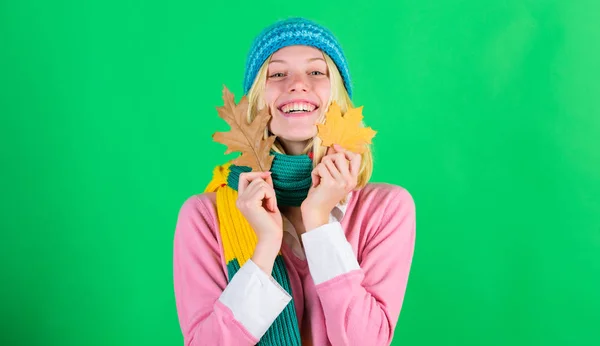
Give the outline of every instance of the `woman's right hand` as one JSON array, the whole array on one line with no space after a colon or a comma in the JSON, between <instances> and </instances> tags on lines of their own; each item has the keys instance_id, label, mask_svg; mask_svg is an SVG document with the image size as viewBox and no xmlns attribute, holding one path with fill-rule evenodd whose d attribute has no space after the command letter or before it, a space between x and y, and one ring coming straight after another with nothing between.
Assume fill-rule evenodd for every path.
<instances>
[{"instance_id":1,"label":"woman's right hand","mask_svg":"<svg viewBox=\"0 0 600 346\"><path fill-rule=\"evenodd\" d=\"M277 205L276 197L271 176L271 172L251 172L247 173L241 173L239 178L238 195L236 205L245 218L256 233L258 240L252 259L259 267L269 275L271 274L274 261L280 249L283 236L282 217Z\"/></svg>"}]
</instances>

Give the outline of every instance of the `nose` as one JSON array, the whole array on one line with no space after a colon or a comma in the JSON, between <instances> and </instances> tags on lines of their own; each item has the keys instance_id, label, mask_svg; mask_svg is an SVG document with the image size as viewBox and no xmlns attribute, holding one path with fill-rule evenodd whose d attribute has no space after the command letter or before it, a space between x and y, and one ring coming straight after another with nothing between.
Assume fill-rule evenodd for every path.
<instances>
[{"instance_id":1,"label":"nose","mask_svg":"<svg viewBox=\"0 0 600 346\"><path fill-rule=\"evenodd\" d=\"M309 88L308 82L303 74L299 73L298 74L294 74L294 75L291 79L290 85L289 88L289 92L294 92L298 91L303 92L307 92Z\"/></svg>"}]
</instances>

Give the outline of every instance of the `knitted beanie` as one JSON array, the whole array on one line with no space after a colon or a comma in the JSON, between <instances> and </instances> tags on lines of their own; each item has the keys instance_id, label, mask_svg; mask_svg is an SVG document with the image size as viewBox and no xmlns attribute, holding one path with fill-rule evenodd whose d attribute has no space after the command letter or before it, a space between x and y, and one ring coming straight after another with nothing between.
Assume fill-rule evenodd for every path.
<instances>
[{"instance_id":1,"label":"knitted beanie","mask_svg":"<svg viewBox=\"0 0 600 346\"><path fill-rule=\"evenodd\" d=\"M345 87L350 98L352 97L352 89L349 71L346 60L341 47L332 33L326 28L314 22L303 18L295 17L278 21L265 29L256 37L248 54L244 79L244 94L248 93L260 68L271 54L284 47L295 45L303 45L315 47L325 52L335 63L342 77Z\"/></svg>"}]
</instances>

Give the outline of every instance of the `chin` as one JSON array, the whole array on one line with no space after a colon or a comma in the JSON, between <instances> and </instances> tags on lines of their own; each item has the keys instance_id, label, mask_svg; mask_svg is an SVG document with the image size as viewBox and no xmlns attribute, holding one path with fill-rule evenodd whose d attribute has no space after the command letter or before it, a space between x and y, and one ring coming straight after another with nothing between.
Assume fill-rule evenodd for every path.
<instances>
[{"instance_id":1,"label":"chin","mask_svg":"<svg viewBox=\"0 0 600 346\"><path fill-rule=\"evenodd\" d=\"M274 133L281 142L286 143L303 143L304 145L310 141L317 135L317 134L316 130L312 132L302 133L283 133L283 132L278 134Z\"/></svg>"},{"instance_id":2,"label":"chin","mask_svg":"<svg viewBox=\"0 0 600 346\"><path fill-rule=\"evenodd\" d=\"M290 134L282 133L276 136L278 137L278 138L285 141L290 142L305 142L313 139L316 135L316 133L298 134Z\"/></svg>"}]
</instances>

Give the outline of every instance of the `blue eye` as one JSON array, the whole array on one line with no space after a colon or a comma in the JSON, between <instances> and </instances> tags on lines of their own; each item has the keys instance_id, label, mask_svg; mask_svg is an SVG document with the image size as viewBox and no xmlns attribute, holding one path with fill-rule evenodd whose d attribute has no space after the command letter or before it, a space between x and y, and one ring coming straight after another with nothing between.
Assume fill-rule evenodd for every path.
<instances>
[{"instance_id":1,"label":"blue eye","mask_svg":"<svg viewBox=\"0 0 600 346\"><path fill-rule=\"evenodd\" d=\"M323 75L325 74L319 71L313 71L312 70L311 75Z\"/></svg>"}]
</instances>

